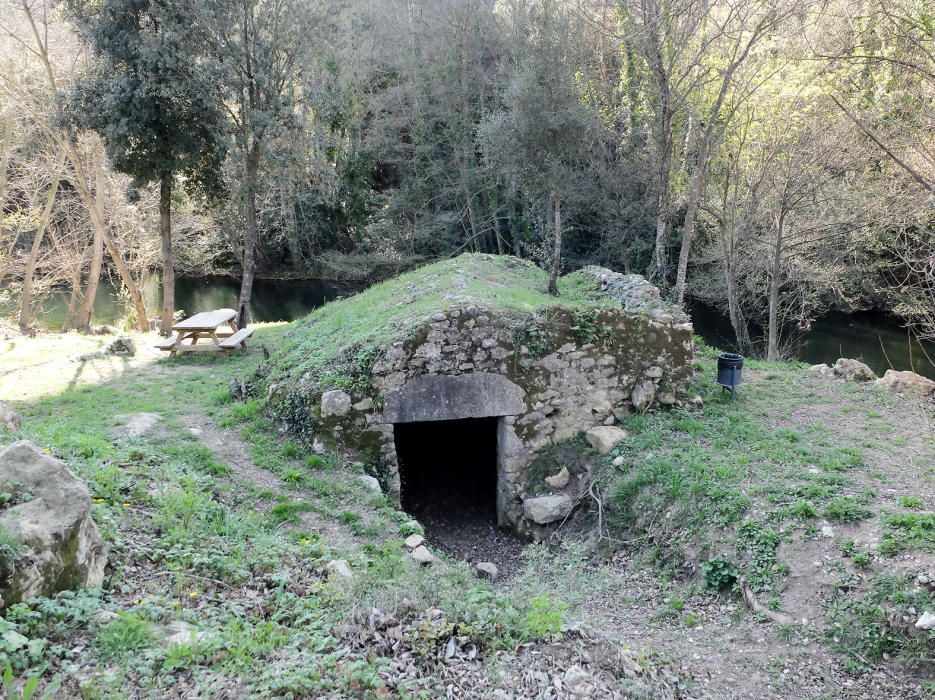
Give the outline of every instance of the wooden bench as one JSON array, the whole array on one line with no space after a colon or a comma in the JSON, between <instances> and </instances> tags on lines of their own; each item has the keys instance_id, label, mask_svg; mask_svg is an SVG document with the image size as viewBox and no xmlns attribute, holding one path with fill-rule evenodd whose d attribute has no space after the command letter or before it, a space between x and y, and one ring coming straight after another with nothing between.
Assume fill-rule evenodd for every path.
<instances>
[{"instance_id":1,"label":"wooden bench","mask_svg":"<svg viewBox=\"0 0 935 700\"><path fill-rule=\"evenodd\" d=\"M227 352L246 347L246 339L250 337L255 330L252 328L242 328L226 338L220 341L219 345L222 350Z\"/></svg>"},{"instance_id":2,"label":"wooden bench","mask_svg":"<svg viewBox=\"0 0 935 700\"><path fill-rule=\"evenodd\" d=\"M171 350L174 346L176 342L176 337L170 337L159 341L153 346L161 350Z\"/></svg>"}]
</instances>

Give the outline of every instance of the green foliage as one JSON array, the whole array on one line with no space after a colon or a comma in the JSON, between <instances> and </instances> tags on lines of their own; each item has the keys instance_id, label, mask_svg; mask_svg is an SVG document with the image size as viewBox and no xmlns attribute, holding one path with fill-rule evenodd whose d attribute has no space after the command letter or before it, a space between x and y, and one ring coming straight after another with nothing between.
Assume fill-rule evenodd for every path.
<instances>
[{"instance_id":1,"label":"green foliage","mask_svg":"<svg viewBox=\"0 0 935 700\"><path fill-rule=\"evenodd\" d=\"M547 314L542 322L535 319L516 327L513 332L513 345L517 348L525 347L531 357L538 358L545 356L555 345L555 335L550 329Z\"/></svg>"},{"instance_id":2,"label":"green foliage","mask_svg":"<svg viewBox=\"0 0 935 700\"><path fill-rule=\"evenodd\" d=\"M590 344L595 343L604 344L615 339L615 330L611 324L601 323L599 309L579 309L572 312L572 324L571 329L580 344Z\"/></svg>"},{"instance_id":3,"label":"green foliage","mask_svg":"<svg viewBox=\"0 0 935 700\"><path fill-rule=\"evenodd\" d=\"M222 167L226 154L226 123L216 75L204 64L205 53L211 45L205 39L205 27L194 21L186 3L167 2L158 5L140 4L131 0L108 0L98 3L69 3L70 12L82 37L90 43L96 59L75 86L64 110L70 123L100 133L114 168L131 176L137 186L182 174L188 190L213 195L222 192Z\"/></svg>"},{"instance_id":4,"label":"green foliage","mask_svg":"<svg viewBox=\"0 0 935 700\"><path fill-rule=\"evenodd\" d=\"M775 553L780 541L779 534L768 526L753 520L747 520L738 528L737 548L749 558L743 569L748 587L755 592L767 590L771 587L776 571L776 558Z\"/></svg>"},{"instance_id":5,"label":"green foliage","mask_svg":"<svg viewBox=\"0 0 935 700\"><path fill-rule=\"evenodd\" d=\"M701 563L701 572L706 585L712 589L721 591L733 586L737 581L739 574L737 567L731 562L725 559L719 557L710 559Z\"/></svg>"},{"instance_id":6,"label":"green foliage","mask_svg":"<svg viewBox=\"0 0 935 700\"><path fill-rule=\"evenodd\" d=\"M909 509L918 510L922 508L923 504L921 499L917 496L901 496L896 500L901 507Z\"/></svg>"},{"instance_id":7,"label":"green foliage","mask_svg":"<svg viewBox=\"0 0 935 700\"><path fill-rule=\"evenodd\" d=\"M223 427L229 427L237 423L242 423L254 419L259 413L261 408L257 400L252 398L243 403L234 403L230 405L229 414L218 423Z\"/></svg>"},{"instance_id":8,"label":"green foliage","mask_svg":"<svg viewBox=\"0 0 935 700\"><path fill-rule=\"evenodd\" d=\"M872 512L861 504L860 499L849 496L839 496L830 500L823 512L823 516L830 520L851 523L858 522L871 516Z\"/></svg>"},{"instance_id":9,"label":"green foliage","mask_svg":"<svg viewBox=\"0 0 935 700\"><path fill-rule=\"evenodd\" d=\"M0 525L0 581L9 577L15 572L16 564L20 556L21 543L18 537L8 532Z\"/></svg>"},{"instance_id":10,"label":"green foliage","mask_svg":"<svg viewBox=\"0 0 935 700\"><path fill-rule=\"evenodd\" d=\"M523 629L520 634L521 638L530 640L537 639L546 639L559 633L562 628L563 614L567 607L563 602L546 595L541 595L530 598L529 609L524 619Z\"/></svg>"},{"instance_id":11,"label":"green foliage","mask_svg":"<svg viewBox=\"0 0 935 700\"><path fill-rule=\"evenodd\" d=\"M3 686L7 700L49 700L54 697L60 685L60 681L56 680L51 683L39 694L39 684L40 680L38 676L32 676L22 684L21 689L17 689L19 684L14 679L12 668L8 660L2 676Z\"/></svg>"},{"instance_id":12,"label":"green foliage","mask_svg":"<svg viewBox=\"0 0 935 700\"><path fill-rule=\"evenodd\" d=\"M109 659L119 659L131 653L139 652L153 643L155 638L151 623L133 612L123 612L116 619L106 625L99 631L95 644L103 657Z\"/></svg>"},{"instance_id":13,"label":"green foliage","mask_svg":"<svg viewBox=\"0 0 935 700\"><path fill-rule=\"evenodd\" d=\"M332 468L333 464L323 456L313 454L306 457L305 462L308 467L312 469L325 470Z\"/></svg>"},{"instance_id":14,"label":"green foliage","mask_svg":"<svg viewBox=\"0 0 935 700\"><path fill-rule=\"evenodd\" d=\"M881 575L874 579L868 592L862 598L848 595L845 588L838 588L828 603L826 613L831 623L825 636L837 648L848 655L858 668L866 668L867 664L880 660L884 654L898 658L910 668L930 666L935 650L935 637L928 635L918 636L911 634L902 626L893 622L903 616L913 618L921 610L933 609L935 598L925 589L914 586L911 576L900 573Z\"/></svg>"},{"instance_id":15,"label":"green foliage","mask_svg":"<svg viewBox=\"0 0 935 700\"><path fill-rule=\"evenodd\" d=\"M908 549L918 549L922 551L935 552L935 513L905 513L901 514L886 514L883 519L885 527L879 547L880 553L890 556Z\"/></svg>"}]
</instances>

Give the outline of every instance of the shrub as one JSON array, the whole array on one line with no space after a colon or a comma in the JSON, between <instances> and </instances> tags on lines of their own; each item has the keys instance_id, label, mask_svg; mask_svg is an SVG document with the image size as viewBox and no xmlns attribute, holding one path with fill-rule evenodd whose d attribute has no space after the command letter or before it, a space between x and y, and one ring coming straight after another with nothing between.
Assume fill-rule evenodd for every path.
<instances>
[{"instance_id":1,"label":"shrub","mask_svg":"<svg viewBox=\"0 0 935 700\"><path fill-rule=\"evenodd\" d=\"M862 506L856 498L845 496L833 498L827 505L823 514L827 519L843 522L856 522L868 518L872 514L870 510Z\"/></svg>"},{"instance_id":2,"label":"shrub","mask_svg":"<svg viewBox=\"0 0 935 700\"><path fill-rule=\"evenodd\" d=\"M734 564L727 560L722 558L713 558L701 563L701 569L702 575L707 586L712 589L717 590L724 590L732 586L736 583L739 573L737 568Z\"/></svg>"},{"instance_id":3,"label":"shrub","mask_svg":"<svg viewBox=\"0 0 935 700\"><path fill-rule=\"evenodd\" d=\"M101 629L96 640L98 649L104 658L117 658L129 653L139 651L147 647L153 642L154 636L151 624L134 613L122 613L119 617L111 622Z\"/></svg>"}]
</instances>

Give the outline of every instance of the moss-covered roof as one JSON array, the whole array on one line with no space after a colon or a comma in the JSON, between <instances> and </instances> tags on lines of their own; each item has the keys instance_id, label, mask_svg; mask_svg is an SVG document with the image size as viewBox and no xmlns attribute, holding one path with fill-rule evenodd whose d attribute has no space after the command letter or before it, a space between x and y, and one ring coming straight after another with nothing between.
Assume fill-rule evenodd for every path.
<instances>
[{"instance_id":1,"label":"moss-covered roof","mask_svg":"<svg viewBox=\"0 0 935 700\"><path fill-rule=\"evenodd\" d=\"M291 383L308 374L317 379L334 372L344 375L352 373L355 362L364 365L378 347L403 339L437 313L473 304L504 315L530 315L549 307L621 307L620 300L601 292L601 281L592 274L580 271L564 276L559 283L559 298L547 294L548 274L532 263L512 257L478 254L465 254L458 257L428 265L373 286L351 297L332 301L300 320L271 359L268 381Z\"/></svg>"}]
</instances>

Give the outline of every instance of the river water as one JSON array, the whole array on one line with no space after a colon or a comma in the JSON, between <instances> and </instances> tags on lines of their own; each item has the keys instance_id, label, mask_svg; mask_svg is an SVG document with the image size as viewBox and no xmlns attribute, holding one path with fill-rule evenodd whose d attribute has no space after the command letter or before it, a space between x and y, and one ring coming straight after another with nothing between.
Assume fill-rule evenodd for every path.
<instances>
[{"instance_id":1,"label":"river water","mask_svg":"<svg viewBox=\"0 0 935 700\"><path fill-rule=\"evenodd\" d=\"M810 364L826 363L831 365L840 357L860 359L881 376L889 368L900 370L912 369L935 380L935 343L920 343L912 339L896 319L875 312L860 312L853 314L829 314L816 320L808 330L795 336L794 349L796 358ZM689 307L696 333L710 345L727 349L734 349L733 332L727 316L712 308L695 304Z\"/></svg>"},{"instance_id":2,"label":"river water","mask_svg":"<svg viewBox=\"0 0 935 700\"><path fill-rule=\"evenodd\" d=\"M865 312L851 315L834 314L818 319L796 344L796 357L804 362L833 364L838 357L859 358L880 374L888 368L911 369L935 379L935 366L925 356L935 359L935 344L918 345L896 321L883 315ZM318 280L256 280L251 313L256 322L291 321L335 298L352 293L353 289ZM176 306L189 314L208 309L236 307L239 293L239 280L228 277L179 278L176 285ZM696 332L712 345L730 350L733 346L731 329L727 318L716 309L695 305L690 308ZM126 315L126 305L114 285L102 284L97 295L92 318L94 324L113 324ZM50 294L37 321L45 329L56 330L62 328L69 296L64 292ZM144 286L147 307L154 316L158 313L159 293L157 278L153 278ZM0 313L11 317L14 312L12 300L0 301Z\"/></svg>"}]
</instances>

